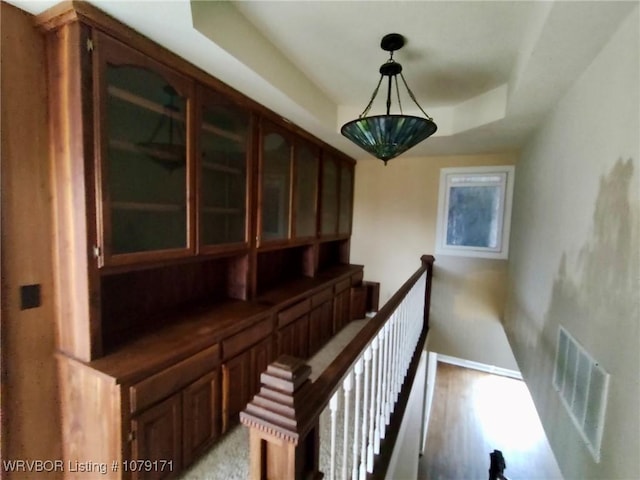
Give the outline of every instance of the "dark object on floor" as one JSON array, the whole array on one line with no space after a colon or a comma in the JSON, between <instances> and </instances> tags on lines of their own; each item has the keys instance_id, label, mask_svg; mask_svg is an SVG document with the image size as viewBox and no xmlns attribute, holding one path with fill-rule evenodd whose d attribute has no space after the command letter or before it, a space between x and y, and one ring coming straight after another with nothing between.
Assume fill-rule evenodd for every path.
<instances>
[{"instance_id":1,"label":"dark object on floor","mask_svg":"<svg viewBox=\"0 0 640 480\"><path fill-rule=\"evenodd\" d=\"M501 450L494 450L490 455L490 459L489 480L508 480L503 474L506 467L506 463L502 454Z\"/></svg>"}]
</instances>

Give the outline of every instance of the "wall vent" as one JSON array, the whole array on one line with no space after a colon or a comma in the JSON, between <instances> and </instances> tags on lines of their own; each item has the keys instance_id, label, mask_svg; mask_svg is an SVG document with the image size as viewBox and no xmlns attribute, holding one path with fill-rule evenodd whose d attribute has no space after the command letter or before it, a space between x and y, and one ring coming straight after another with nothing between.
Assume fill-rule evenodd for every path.
<instances>
[{"instance_id":1,"label":"wall vent","mask_svg":"<svg viewBox=\"0 0 640 480\"><path fill-rule=\"evenodd\" d=\"M596 462L600 462L600 451L608 391L609 375L561 325L559 331L553 384Z\"/></svg>"}]
</instances>

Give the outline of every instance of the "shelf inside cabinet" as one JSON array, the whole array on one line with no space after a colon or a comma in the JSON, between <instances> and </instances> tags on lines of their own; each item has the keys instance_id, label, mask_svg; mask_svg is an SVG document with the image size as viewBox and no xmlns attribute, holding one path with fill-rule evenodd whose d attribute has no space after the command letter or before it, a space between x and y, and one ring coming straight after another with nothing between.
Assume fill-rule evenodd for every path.
<instances>
[{"instance_id":1,"label":"shelf inside cabinet","mask_svg":"<svg viewBox=\"0 0 640 480\"><path fill-rule=\"evenodd\" d=\"M243 144L245 143L245 139L242 135L232 132L228 131L209 123L203 122L202 125L202 130L225 138L232 141Z\"/></svg>"},{"instance_id":2,"label":"shelf inside cabinet","mask_svg":"<svg viewBox=\"0 0 640 480\"><path fill-rule=\"evenodd\" d=\"M145 109L162 115L171 117L175 120L184 122L185 120L184 114L169 109L162 105L140 96L120 88L111 85L107 87L107 91L110 96Z\"/></svg>"},{"instance_id":3,"label":"shelf inside cabinet","mask_svg":"<svg viewBox=\"0 0 640 480\"><path fill-rule=\"evenodd\" d=\"M303 279L306 277L313 277L313 257L314 249L312 245L305 245L296 247L284 248L274 250L260 251L257 256L256 274L257 276L257 294L260 295L278 285L286 283L290 281Z\"/></svg>"},{"instance_id":4,"label":"shelf inside cabinet","mask_svg":"<svg viewBox=\"0 0 640 480\"><path fill-rule=\"evenodd\" d=\"M112 209L136 211L157 212L179 212L185 209L185 205L152 203L136 202L130 202L116 201L111 203Z\"/></svg>"},{"instance_id":5,"label":"shelf inside cabinet","mask_svg":"<svg viewBox=\"0 0 640 480\"><path fill-rule=\"evenodd\" d=\"M164 161L175 162L175 167L177 168L185 166L185 156L167 151L163 151L159 149L136 144L123 140L111 139L109 142L109 148L116 149L122 151L140 154L160 160Z\"/></svg>"},{"instance_id":6,"label":"shelf inside cabinet","mask_svg":"<svg viewBox=\"0 0 640 480\"><path fill-rule=\"evenodd\" d=\"M322 272L338 265L348 264L349 254L349 238L345 239L341 239L333 241L329 241L323 242L318 245L318 271Z\"/></svg>"},{"instance_id":7,"label":"shelf inside cabinet","mask_svg":"<svg viewBox=\"0 0 640 480\"><path fill-rule=\"evenodd\" d=\"M237 175L243 175L244 173L243 171L237 168L229 167L225 165L213 162L203 161L202 164L203 168L214 171Z\"/></svg>"},{"instance_id":8,"label":"shelf inside cabinet","mask_svg":"<svg viewBox=\"0 0 640 480\"><path fill-rule=\"evenodd\" d=\"M161 327L176 321L182 311L189 311L195 305L213 305L226 302L232 299L245 299L247 295L247 273L248 255L242 254L179 264L169 264L143 270L130 271L102 276L101 282L102 312L103 325L102 330L103 350L108 353L138 338L142 338Z\"/></svg>"},{"instance_id":9,"label":"shelf inside cabinet","mask_svg":"<svg viewBox=\"0 0 640 480\"><path fill-rule=\"evenodd\" d=\"M238 208L211 207L206 207L206 206L202 208L202 212L205 213L216 214L220 214L239 215L244 213L242 209Z\"/></svg>"}]
</instances>

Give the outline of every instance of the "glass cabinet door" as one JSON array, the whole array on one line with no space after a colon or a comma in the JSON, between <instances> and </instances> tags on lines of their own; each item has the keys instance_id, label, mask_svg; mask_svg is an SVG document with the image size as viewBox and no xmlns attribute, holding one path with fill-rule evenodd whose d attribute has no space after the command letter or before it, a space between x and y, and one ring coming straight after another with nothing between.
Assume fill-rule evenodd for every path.
<instances>
[{"instance_id":1,"label":"glass cabinet door","mask_svg":"<svg viewBox=\"0 0 640 480\"><path fill-rule=\"evenodd\" d=\"M262 172L261 183L261 241L278 240L287 240L290 235L290 207L292 142L285 134L275 130L268 129L263 132L262 139L262 149L261 168Z\"/></svg>"},{"instance_id":2,"label":"glass cabinet door","mask_svg":"<svg viewBox=\"0 0 640 480\"><path fill-rule=\"evenodd\" d=\"M221 95L210 92L204 94L201 114L199 144L200 166L200 184L199 195L200 199L199 232L200 246L207 247L243 244L247 244L247 165L248 143L250 139L250 116L248 112L234 104Z\"/></svg>"},{"instance_id":3,"label":"glass cabinet door","mask_svg":"<svg viewBox=\"0 0 640 480\"><path fill-rule=\"evenodd\" d=\"M193 85L188 80L113 40L101 37L99 53L101 64L99 113L101 146L100 155L101 201L96 208L102 212L100 230L105 256L104 263L126 263L140 259L140 254L166 256L186 255L192 245L189 230L191 208L188 201L190 166L188 151L189 121Z\"/></svg>"},{"instance_id":4,"label":"glass cabinet door","mask_svg":"<svg viewBox=\"0 0 640 480\"><path fill-rule=\"evenodd\" d=\"M338 230L338 167L334 158L327 156L323 159L322 168L321 217L321 234L324 236L335 235Z\"/></svg>"},{"instance_id":5,"label":"glass cabinet door","mask_svg":"<svg viewBox=\"0 0 640 480\"><path fill-rule=\"evenodd\" d=\"M353 167L345 162L343 162L340 167L340 192L339 215L339 234L349 234L351 231L352 209L353 187Z\"/></svg>"},{"instance_id":6,"label":"glass cabinet door","mask_svg":"<svg viewBox=\"0 0 640 480\"><path fill-rule=\"evenodd\" d=\"M296 145L294 166L295 168L294 210L295 216L295 239L316 237L316 211L319 156L318 149L299 141Z\"/></svg>"}]
</instances>

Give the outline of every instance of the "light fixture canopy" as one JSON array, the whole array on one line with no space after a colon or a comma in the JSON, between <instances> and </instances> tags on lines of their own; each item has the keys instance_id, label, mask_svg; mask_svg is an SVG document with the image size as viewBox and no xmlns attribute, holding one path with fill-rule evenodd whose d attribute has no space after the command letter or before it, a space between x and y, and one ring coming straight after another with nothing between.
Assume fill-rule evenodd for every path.
<instances>
[{"instance_id":1,"label":"light fixture canopy","mask_svg":"<svg viewBox=\"0 0 640 480\"><path fill-rule=\"evenodd\" d=\"M379 69L380 79L367 106L358 118L343 125L340 132L344 136L385 163L406 151L435 133L437 126L433 120L419 105L402 74L402 66L393 59L393 53L403 47L405 43L404 37L396 32L384 36L381 42L381 49L390 52L390 58ZM424 115L424 117L403 115L397 77L399 75L410 97ZM376 97L380 86L384 77L388 77L386 108L386 115L379 115L367 116ZM394 80L400 114L391 114L391 92Z\"/></svg>"}]
</instances>

